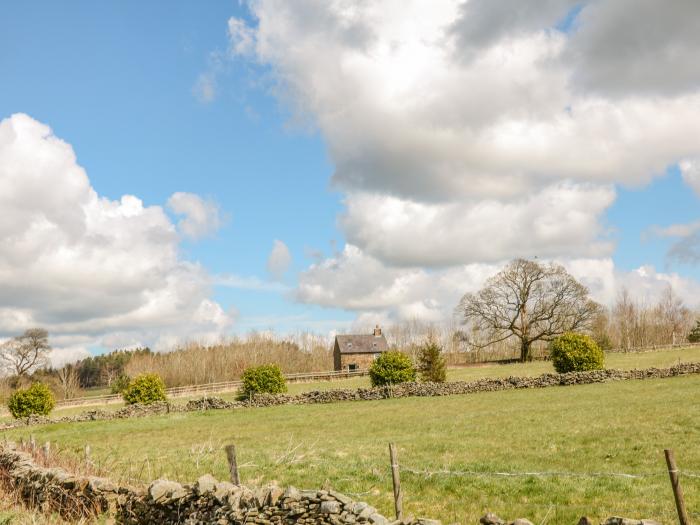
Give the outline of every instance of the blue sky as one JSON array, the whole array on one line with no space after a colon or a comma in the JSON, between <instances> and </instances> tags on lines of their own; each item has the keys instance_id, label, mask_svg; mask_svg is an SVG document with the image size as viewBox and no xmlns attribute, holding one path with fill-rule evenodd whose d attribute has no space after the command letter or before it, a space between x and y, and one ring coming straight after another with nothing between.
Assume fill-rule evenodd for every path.
<instances>
[{"instance_id":1,"label":"blue sky","mask_svg":"<svg viewBox=\"0 0 700 525\"><path fill-rule=\"evenodd\" d=\"M339 194L330 188L329 180L333 169L318 133L289 125L288 115L264 87L256 90L248 68L228 65L219 80L221 93L214 103L203 104L192 94L197 78L208 66L211 54L227 50L226 23L230 16L247 14L237 2L211 2L205 8L192 2L146 3L134 1L114 4L37 2L15 3L3 7L5 23L0 38L0 59L5 79L0 86L0 115L4 118L21 111L51 126L55 134L71 144L97 192L115 200L124 194L135 194L147 204L163 204L174 191L192 192L215 199L229 219L212 237L182 245L187 257L199 261L214 273L233 273L267 279L265 266L274 238L283 240L293 253L294 263L287 276L291 285L295 274L312 261L305 255L311 251L332 251L332 240L342 244L342 234L335 227L335 217L341 208ZM240 310L239 330L275 328L279 330L304 329L306 321L351 318L348 313L296 304L277 293L218 288L215 297L223 304ZM290 321L265 320L290 317Z\"/></svg>"},{"instance_id":2,"label":"blue sky","mask_svg":"<svg viewBox=\"0 0 700 525\"><path fill-rule=\"evenodd\" d=\"M263 283L255 289L215 285L205 294L232 317L225 333L272 329L282 332L308 329L326 332L356 323L390 322L425 313L430 320L451 311L452 302L505 260L520 255L569 260L597 260L621 283L634 286L627 274L646 264L680 289L700 278L697 265L672 261L666 253L679 238L650 233L650 229L698 221L698 195L676 164L696 157L691 138L681 145L674 133L690 135L699 83L686 75L670 88L650 72L635 85L596 74L617 56L626 65L625 40L636 35L598 33L593 44L587 31L597 18L623 16L611 9L561 0L541 12L534 6L500 20L498 3L473 2L471 11L454 7L421 18L425 4L412 1L400 15L388 10L371 19L359 15L343 25L331 6L304 1L297 6L266 0L252 7L236 2L13 2L2 6L0 16L0 121L20 112L51 128L55 136L70 144L96 193L115 202L125 194L138 196L146 207L161 205L174 225L179 218L165 205L175 192L185 192L216 203L224 224L205 238L178 240L179 261L198 262L214 284L224 275ZM551 138L551 167L517 150L497 153L509 161L489 164L469 144L478 143L482 120L495 126L520 112L524 90L534 130L548 100L562 98L572 118L581 118L592 99L604 108L601 123L614 109L630 121L627 130L600 137L602 143L630 151L598 163L588 151L603 151L593 138L571 149ZM464 93L473 90L475 103L452 89L472 73L462 58L451 66L435 30L451 27L459 45L487 58L499 51L500 36L517 38L514 55L529 64L538 88L513 86L507 64L485 89L465 83ZM540 207L525 203L565 191L577 213L562 212L561 231L532 237L514 229L513 240L489 250L490 223L507 212L479 216L485 206L520 211L537 225ZM671 111L661 104L687 101L688 109L668 131L637 135L629 131ZM279 286L265 269L275 239L287 245L293 259ZM106 329L88 341L62 327L66 347L109 348ZM569 49L585 50L560 63L528 62L530 52L568 55ZM476 218L475 232L460 232L453 217ZM654 13L644 8L630 24L641 31ZM595 55L595 45L610 37L611 58ZM197 87L203 77L211 81L212 91L205 101ZM400 17L415 25L416 40L395 21ZM627 108L634 102L645 103L646 120ZM455 111L443 114L441 102L453 96ZM486 39L479 31L481 19L494 24ZM458 137L468 128L461 150L445 137ZM422 288L441 291L430 297L416 297ZM500 183L490 187L475 166ZM682 64L657 64L660 74ZM240 33L229 31L231 20L239 22ZM373 303L368 297L373 289L382 291ZM479 275L462 286L457 278ZM649 155L651 143L665 145ZM421 140L403 139L411 131ZM398 111L404 99L413 103Z\"/></svg>"}]
</instances>

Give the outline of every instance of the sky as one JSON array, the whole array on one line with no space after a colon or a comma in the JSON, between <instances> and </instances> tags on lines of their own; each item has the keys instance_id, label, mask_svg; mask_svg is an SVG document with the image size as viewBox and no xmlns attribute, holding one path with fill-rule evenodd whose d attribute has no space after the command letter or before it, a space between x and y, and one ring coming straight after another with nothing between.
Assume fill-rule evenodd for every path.
<instances>
[{"instance_id":1,"label":"sky","mask_svg":"<svg viewBox=\"0 0 700 525\"><path fill-rule=\"evenodd\" d=\"M700 307L700 68L700 4L693 0L546 1L280 0L189 2L54 2L29 0L0 6L0 338L13 336L34 325L50 330L55 363L117 348L145 345L165 351L186 340L212 341L222 336L272 330L279 334L311 331L322 334L417 319L435 322L449 320L461 295L478 288L513 257L557 261L590 288L593 298L609 306L624 286L640 301L650 303L669 285L689 306Z\"/></svg>"}]
</instances>

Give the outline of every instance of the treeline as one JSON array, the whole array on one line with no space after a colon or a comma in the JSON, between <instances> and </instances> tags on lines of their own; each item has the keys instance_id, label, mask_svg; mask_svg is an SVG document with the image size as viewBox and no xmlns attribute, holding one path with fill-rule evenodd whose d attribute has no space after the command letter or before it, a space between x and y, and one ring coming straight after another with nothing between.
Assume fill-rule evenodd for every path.
<instances>
[{"instance_id":1,"label":"treeline","mask_svg":"<svg viewBox=\"0 0 700 525\"><path fill-rule=\"evenodd\" d=\"M225 340L215 345L203 345L193 342L166 353L150 353L133 356L123 370L132 377L145 372L154 372L160 375L169 387L235 380L239 379L246 368L265 364L274 363L280 366L284 373L326 371L333 367L332 351L328 338L309 334L302 334L280 338L267 334L253 333L244 338L237 337Z\"/></svg>"},{"instance_id":2,"label":"treeline","mask_svg":"<svg viewBox=\"0 0 700 525\"><path fill-rule=\"evenodd\" d=\"M223 339L218 344L208 345L191 342L164 353L155 353L147 348L119 350L85 359L58 369L47 367L48 335L45 330L32 329L0 346L0 357L5 363L6 376L0 384L0 396L38 380L49 385L59 400L84 395L84 389L104 387L116 393L131 378L146 372L156 373L163 378L167 387L235 380L239 379L246 368L272 363L278 364L285 374L301 372L326 371L333 367L332 338L306 333L278 336L266 333L252 333L246 336ZM602 308L589 333L604 351L628 351L640 348L700 341L699 314L686 306L669 286L657 302L651 304L634 299L627 290L622 290L611 308ZM428 340L436 341L443 350L448 364L456 365L518 358L519 350L517 341L507 340L482 348L472 344L471 334L466 334L460 320L456 317L452 322L443 324L427 323L416 320L383 327L391 350L400 350L417 360L421 345ZM533 349L533 358L548 352L546 342ZM373 327L353 328L354 333L370 333ZM31 357L31 366L27 366L27 356Z\"/></svg>"}]
</instances>

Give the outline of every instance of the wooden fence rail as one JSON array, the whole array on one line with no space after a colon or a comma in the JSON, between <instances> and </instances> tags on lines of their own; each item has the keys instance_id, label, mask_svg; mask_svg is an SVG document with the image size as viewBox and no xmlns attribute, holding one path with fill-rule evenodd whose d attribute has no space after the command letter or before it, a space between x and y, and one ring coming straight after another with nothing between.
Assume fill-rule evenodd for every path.
<instances>
[{"instance_id":1,"label":"wooden fence rail","mask_svg":"<svg viewBox=\"0 0 700 525\"><path fill-rule=\"evenodd\" d=\"M184 397L204 393L223 393L237 390L243 383L239 380L175 387L166 389L166 395L171 398ZM352 371L333 371L285 374L285 379L289 382L300 382L343 379L368 375L368 370L354 370ZM124 400L120 394L110 394L106 395L76 398L58 401L55 406L63 408L120 403Z\"/></svg>"},{"instance_id":2,"label":"wooden fence rail","mask_svg":"<svg viewBox=\"0 0 700 525\"><path fill-rule=\"evenodd\" d=\"M501 353L492 356L490 360L487 351L476 351L474 352L450 352L445 354L449 366L465 366L480 363L514 362L520 353L514 352L512 356ZM242 384L240 380L174 387L166 389L167 396L172 398L185 397L198 394L215 393L224 393L237 390ZM368 375L368 370L355 370L353 371L327 371L285 374L285 378L289 382L319 381L357 377ZM56 406L62 408L121 403L123 399L120 394L110 394L98 396L84 397L57 401ZM646 352L668 350L700 346L700 343L677 343L679 344L656 345L645 347L626 349L615 349L608 352ZM544 354L538 354L533 357L539 359L547 358Z\"/></svg>"}]
</instances>

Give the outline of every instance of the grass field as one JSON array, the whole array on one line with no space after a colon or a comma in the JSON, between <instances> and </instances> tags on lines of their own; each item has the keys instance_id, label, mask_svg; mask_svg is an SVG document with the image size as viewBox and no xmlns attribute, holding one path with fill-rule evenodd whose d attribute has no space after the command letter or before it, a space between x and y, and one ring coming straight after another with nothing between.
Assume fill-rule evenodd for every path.
<instances>
[{"instance_id":1,"label":"grass field","mask_svg":"<svg viewBox=\"0 0 700 525\"><path fill-rule=\"evenodd\" d=\"M606 356L606 367L624 369L656 367L669 367L681 361L685 362L700 361L700 346L680 349L641 353L611 353ZM544 361L539 361L530 363L488 364L459 368L452 368L448 370L448 381L454 381L463 380L468 381L486 377L531 376L553 371L551 363ZM368 387L371 385L367 376L341 380L295 383L288 383L288 392L294 394L312 390L321 390ZM53 416L67 416L77 414L89 409L98 408L109 411L119 410L124 404L109 404L66 408L53 411ZM202 397L202 393L191 397L174 398L172 402L184 404L191 399ZM211 395L232 401L237 396L234 392ZM8 416L0 417L0 421L12 419Z\"/></svg>"},{"instance_id":2,"label":"grass field","mask_svg":"<svg viewBox=\"0 0 700 525\"><path fill-rule=\"evenodd\" d=\"M416 515L438 518L446 522L475 523L488 509L510 518L527 516L535 523L576 523L581 514L599 518L615 515L655 518L664 523L674 522L674 506L661 450L674 447L680 468L700 472L700 376L658 380L634 381L537 390L509 391L437 398L420 398L178 414L141 419L54 425L6 432L9 439L27 438L30 431L40 443L49 440L59 445L65 458L78 456L87 442L100 469L117 479L148 480L163 476L188 482L207 472L225 480L227 471L222 445L236 442L243 480L254 485L275 481L304 488L330 486L368 501L391 516L391 486L387 442L398 443L406 510ZM700 510L700 479L683 477L689 510ZM542 472L546 471L582 473L581 477L528 475L505 477L488 474L496 472ZM584 475L597 472L643 474L643 479ZM443 470L455 472L476 471L482 475L443 474Z\"/></svg>"}]
</instances>

